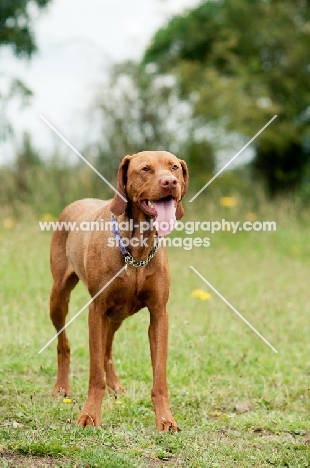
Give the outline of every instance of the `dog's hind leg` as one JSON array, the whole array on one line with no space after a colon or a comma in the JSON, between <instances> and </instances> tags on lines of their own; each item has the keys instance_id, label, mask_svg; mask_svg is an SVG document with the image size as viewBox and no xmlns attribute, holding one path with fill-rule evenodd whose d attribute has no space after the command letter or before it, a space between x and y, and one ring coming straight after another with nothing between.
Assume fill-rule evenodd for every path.
<instances>
[{"instance_id":1,"label":"dog's hind leg","mask_svg":"<svg viewBox=\"0 0 310 468\"><path fill-rule=\"evenodd\" d=\"M116 332L122 324L122 320L118 322L109 320L109 326L106 345L104 359L104 367L106 375L106 380L107 386L109 390L115 393L115 395L120 394L125 392L120 382L115 370L112 353L112 348L115 331Z\"/></svg>"},{"instance_id":2,"label":"dog's hind leg","mask_svg":"<svg viewBox=\"0 0 310 468\"><path fill-rule=\"evenodd\" d=\"M50 299L50 317L57 333L65 326L66 317L68 312L69 301L71 292L78 282L79 278L74 272L68 261L65 249L66 238L63 232L55 232L52 242L51 257L51 266L54 282L51 292ZM57 355L58 353L58 371L57 378L53 393L54 396L60 393L64 395L68 395L70 390L69 385L70 348L65 330L64 329L58 336Z\"/></svg>"},{"instance_id":3,"label":"dog's hind leg","mask_svg":"<svg viewBox=\"0 0 310 468\"><path fill-rule=\"evenodd\" d=\"M65 326L65 322L68 309L70 294L72 290L78 282L79 280L75 273L71 273L71 276L66 277L61 281L55 281L51 291L50 302L50 316L57 333ZM53 393L54 397L59 392L65 396L69 394L69 376L70 354L70 348L65 329L58 336L57 355L58 353L58 371L57 378Z\"/></svg>"}]
</instances>

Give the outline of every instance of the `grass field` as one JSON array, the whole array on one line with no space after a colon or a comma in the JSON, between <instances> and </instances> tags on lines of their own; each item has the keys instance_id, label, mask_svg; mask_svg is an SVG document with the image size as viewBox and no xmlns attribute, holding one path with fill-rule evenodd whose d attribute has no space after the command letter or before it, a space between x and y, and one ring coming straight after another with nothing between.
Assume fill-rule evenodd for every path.
<instances>
[{"instance_id":1,"label":"grass field","mask_svg":"<svg viewBox=\"0 0 310 468\"><path fill-rule=\"evenodd\" d=\"M151 382L151 369L147 336L148 312L143 310L125 322L116 337L115 358L120 379L127 395L117 400L107 394L103 403L101 428L83 430L75 426L77 416L86 396L88 381L88 335L86 310L68 329L72 352L71 377L71 402L51 398L51 393L56 374L56 344L52 344L39 356L38 351L55 334L49 318L48 304L51 279L49 268L49 245L51 234L39 232L37 221L30 219L14 223L4 217L0 221L0 296L1 302L0 381L0 463L2 467L24 466L95 467L228 467L310 467L310 422L309 403L310 381L310 323L309 278L310 262L310 224L288 213L285 207L277 206L257 214L258 219L276 219L277 232L229 232L192 234L212 239L210 247L187 251L181 248L169 248L172 285L169 304L170 324L168 376L171 408L183 432L164 434L157 431L150 398ZM197 277L188 265L192 265L278 350L277 355L247 327L220 298ZM201 203L199 219L217 218L246 219L247 213L241 209L208 207ZM79 284L71 297L70 316L74 315L88 300L87 292ZM209 292L212 297L205 300L191 295L196 288ZM197 219L198 211L190 213L187 205L187 219Z\"/></svg>"}]
</instances>

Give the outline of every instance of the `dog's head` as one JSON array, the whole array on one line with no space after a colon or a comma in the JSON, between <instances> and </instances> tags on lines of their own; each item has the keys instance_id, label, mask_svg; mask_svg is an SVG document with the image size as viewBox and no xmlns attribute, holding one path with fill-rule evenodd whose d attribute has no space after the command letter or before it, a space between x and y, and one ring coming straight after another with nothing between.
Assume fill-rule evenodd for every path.
<instances>
[{"instance_id":1,"label":"dog's head","mask_svg":"<svg viewBox=\"0 0 310 468\"><path fill-rule=\"evenodd\" d=\"M178 220L182 218L184 211L181 201L185 195L188 187L188 170L185 161L179 159L169 152L144 151L131 156L126 156L122 161L119 167L118 175L117 192L112 201L110 209L116 215L122 214L126 209L127 204L122 197L138 205L145 215L160 222L174 219Z\"/></svg>"}]
</instances>

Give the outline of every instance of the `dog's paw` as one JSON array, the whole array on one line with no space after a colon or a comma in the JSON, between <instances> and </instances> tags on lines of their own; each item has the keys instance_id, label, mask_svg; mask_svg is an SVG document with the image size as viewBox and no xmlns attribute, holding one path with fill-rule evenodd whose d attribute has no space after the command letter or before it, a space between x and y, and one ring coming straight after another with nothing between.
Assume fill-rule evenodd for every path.
<instances>
[{"instance_id":1,"label":"dog's paw","mask_svg":"<svg viewBox=\"0 0 310 468\"><path fill-rule=\"evenodd\" d=\"M63 384L64 385L56 383L54 387L53 393L53 397L61 396L62 397L68 397L70 394L70 389L68 383L67 385Z\"/></svg>"},{"instance_id":2,"label":"dog's paw","mask_svg":"<svg viewBox=\"0 0 310 468\"><path fill-rule=\"evenodd\" d=\"M111 387L107 385L107 389L110 395L114 396L116 400L119 396L120 396L125 394L126 392L124 388L120 385L119 386Z\"/></svg>"},{"instance_id":3,"label":"dog's paw","mask_svg":"<svg viewBox=\"0 0 310 468\"><path fill-rule=\"evenodd\" d=\"M178 432L182 431L171 414L167 414L163 416L160 416L162 417L156 419L156 427L161 431L166 432L171 431Z\"/></svg>"},{"instance_id":4,"label":"dog's paw","mask_svg":"<svg viewBox=\"0 0 310 468\"><path fill-rule=\"evenodd\" d=\"M89 412L84 410L83 409L79 416L77 421L77 425L84 428L87 427L96 427L100 426L100 417L96 416L93 412Z\"/></svg>"}]
</instances>

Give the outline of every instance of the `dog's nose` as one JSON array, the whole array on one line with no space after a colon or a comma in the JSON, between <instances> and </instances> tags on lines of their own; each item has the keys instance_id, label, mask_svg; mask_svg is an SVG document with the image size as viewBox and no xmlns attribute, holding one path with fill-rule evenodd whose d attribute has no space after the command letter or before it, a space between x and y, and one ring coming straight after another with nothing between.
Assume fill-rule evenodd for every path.
<instances>
[{"instance_id":1,"label":"dog's nose","mask_svg":"<svg viewBox=\"0 0 310 468\"><path fill-rule=\"evenodd\" d=\"M165 188L170 190L174 188L175 188L178 183L178 179L176 177L172 176L163 176L161 179L161 186Z\"/></svg>"}]
</instances>

